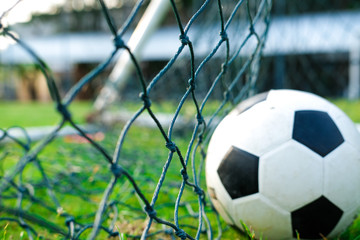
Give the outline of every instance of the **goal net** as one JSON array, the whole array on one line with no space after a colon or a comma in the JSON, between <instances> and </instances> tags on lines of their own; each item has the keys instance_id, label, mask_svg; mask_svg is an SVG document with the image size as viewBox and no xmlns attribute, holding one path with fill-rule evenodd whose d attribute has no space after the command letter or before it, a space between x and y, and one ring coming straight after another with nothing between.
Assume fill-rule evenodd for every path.
<instances>
[{"instance_id":1,"label":"goal net","mask_svg":"<svg viewBox=\"0 0 360 240\"><path fill-rule=\"evenodd\" d=\"M14 41L41 71L57 113L61 115L61 121L37 142L33 142L24 128L18 127L0 129L0 221L0 233L26 236L30 239L41 237L52 239L60 237L68 239L139 238L143 239L160 236L172 238L176 236L182 239L220 238L226 228L212 207L206 192L203 167L206 156L206 147L214 127L233 105L256 92L256 83L262 50L264 46L269 23L271 0L209 1L195 2L190 6L175 0L158 1L160 5L154 6L156 1L137 1L123 22L116 22L107 1L98 0L98 5L107 24L108 30L112 35L113 47L106 58L80 79L64 94L60 91L58 82L47 59L42 58L20 34L12 32L12 26L5 24L7 15L16 9L16 4L1 14L0 31L3 36ZM137 97L133 113L124 123L113 126L105 143L88 133L73 119L72 104L81 91L96 81L104 85L95 103L99 115L126 105L126 93ZM152 52L163 53L162 63L149 72L144 63L149 46L158 46ZM64 127L70 127L87 141L86 145L74 144L71 138L58 137ZM166 111L167 123L162 123L162 105L161 101L172 102L173 109ZM155 128L149 129L139 124L141 117L147 117ZM154 29L146 33L146 27L138 37L135 26L143 25ZM158 28L160 15L165 16L165 27ZM14 128L18 128L23 137L11 135ZM110 72L106 82L98 78ZM190 114L190 120L184 124L183 117ZM159 21L151 27L148 21ZM155 9L151 15L148 11L150 7ZM167 5L158 13L161 5ZM129 84L133 86L131 90L126 89Z\"/></svg>"}]
</instances>

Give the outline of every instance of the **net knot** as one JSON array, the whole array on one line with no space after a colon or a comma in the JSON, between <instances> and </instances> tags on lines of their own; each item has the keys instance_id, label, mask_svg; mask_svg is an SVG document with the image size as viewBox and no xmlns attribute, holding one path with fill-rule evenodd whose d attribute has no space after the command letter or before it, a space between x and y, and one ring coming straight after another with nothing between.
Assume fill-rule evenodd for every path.
<instances>
[{"instance_id":1,"label":"net knot","mask_svg":"<svg viewBox=\"0 0 360 240\"><path fill-rule=\"evenodd\" d=\"M231 92L227 91L225 92L224 93L224 100L227 101L230 99L230 93Z\"/></svg>"},{"instance_id":2,"label":"net knot","mask_svg":"<svg viewBox=\"0 0 360 240\"><path fill-rule=\"evenodd\" d=\"M32 162L36 160L36 156L31 156L33 157L29 157L27 158L28 162Z\"/></svg>"},{"instance_id":3,"label":"net knot","mask_svg":"<svg viewBox=\"0 0 360 240\"><path fill-rule=\"evenodd\" d=\"M228 68L228 64L224 63L221 65L222 72L223 71L225 74L227 72Z\"/></svg>"},{"instance_id":4,"label":"net knot","mask_svg":"<svg viewBox=\"0 0 360 240\"><path fill-rule=\"evenodd\" d=\"M270 23L270 19L267 17L265 17L264 21L267 25L268 24Z\"/></svg>"},{"instance_id":5,"label":"net knot","mask_svg":"<svg viewBox=\"0 0 360 240\"><path fill-rule=\"evenodd\" d=\"M187 173L186 169L183 168L183 170L182 168L180 172L183 177L183 180L186 181L190 178L189 177Z\"/></svg>"},{"instance_id":6,"label":"net knot","mask_svg":"<svg viewBox=\"0 0 360 240\"><path fill-rule=\"evenodd\" d=\"M142 93L139 94L140 99L144 102L144 107L146 108L150 108L151 104L151 101L147 95L142 92Z\"/></svg>"},{"instance_id":7,"label":"net knot","mask_svg":"<svg viewBox=\"0 0 360 240\"><path fill-rule=\"evenodd\" d=\"M145 206L145 207L144 209L147 214L150 218L155 218L157 214L155 210L150 206Z\"/></svg>"},{"instance_id":8,"label":"net knot","mask_svg":"<svg viewBox=\"0 0 360 240\"><path fill-rule=\"evenodd\" d=\"M190 42L189 37L184 33L185 34L181 34L179 37L180 40L183 45L188 45Z\"/></svg>"},{"instance_id":9,"label":"net knot","mask_svg":"<svg viewBox=\"0 0 360 240\"><path fill-rule=\"evenodd\" d=\"M65 222L66 226L68 226L75 221L75 218L72 216L70 216L66 218Z\"/></svg>"},{"instance_id":10,"label":"net knot","mask_svg":"<svg viewBox=\"0 0 360 240\"><path fill-rule=\"evenodd\" d=\"M195 185L193 190L197 195L202 196L204 195L204 192L199 186Z\"/></svg>"},{"instance_id":11,"label":"net knot","mask_svg":"<svg viewBox=\"0 0 360 240\"><path fill-rule=\"evenodd\" d=\"M111 170L115 177L118 178L122 175L123 171L123 169L120 165L114 164L111 165Z\"/></svg>"},{"instance_id":12,"label":"net knot","mask_svg":"<svg viewBox=\"0 0 360 240\"><path fill-rule=\"evenodd\" d=\"M203 135L201 134L199 135L198 136L198 142L201 144L203 141Z\"/></svg>"},{"instance_id":13,"label":"net knot","mask_svg":"<svg viewBox=\"0 0 360 240\"><path fill-rule=\"evenodd\" d=\"M18 191L23 194L28 192L26 187L20 186L18 186Z\"/></svg>"},{"instance_id":14,"label":"net knot","mask_svg":"<svg viewBox=\"0 0 360 240\"><path fill-rule=\"evenodd\" d=\"M108 205L110 206L108 207L111 207L115 205L116 205L116 201L112 200Z\"/></svg>"},{"instance_id":15,"label":"net knot","mask_svg":"<svg viewBox=\"0 0 360 240\"><path fill-rule=\"evenodd\" d=\"M23 148L24 146L24 150L29 151L30 150L30 146L28 145L24 145ZM34 158L35 160L35 157Z\"/></svg>"},{"instance_id":16,"label":"net knot","mask_svg":"<svg viewBox=\"0 0 360 240\"><path fill-rule=\"evenodd\" d=\"M187 236L184 230L183 230L179 228L179 229L176 230L175 235L182 239L183 240L187 238Z\"/></svg>"},{"instance_id":17,"label":"net knot","mask_svg":"<svg viewBox=\"0 0 360 240\"><path fill-rule=\"evenodd\" d=\"M196 184L193 188L193 191L199 196L202 203L206 206L205 195L204 191L198 186Z\"/></svg>"},{"instance_id":18,"label":"net knot","mask_svg":"<svg viewBox=\"0 0 360 240\"><path fill-rule=\"evenodd\" d=\"M226 31L221 31L220 34L221 38L223 41L227 41L228 40L228 36Z\"/></svg>"},{"instance_id":19,"label":"net knot","mask_svg":"<svg viewBox=\"0 0 360 240\"><path fill-rule=\"evenodd\" d=\"M195 90L195 82L192 78L188 80L188 83L191 89L194 90Z\"/></svg>"},{"instance_id":20,"label":"net knot","mask_svg":"<svg viewBox=\"0 0 360 240\"><path fill-rule=\"evenodd\" d=\"M255 30L254 25L252 25L249 27L250 33L251 34L255 34Z\"/></svg>"},{"instance_id":21,"label":"net knot","mask_svg":"<svg viewBox=\"0 0 360 240\"><path fill-rule=\"evenodd\" d=\"M121 37L118 35L113 39L114 44L116 48L117 49L124 48L125 46L125 44Z\"/></svg>"},{"instance_id":22,"label":"net knot","mask_svg":"<svg viewBox=\"0 0 360 240\"><path fill-rule=\"evenodd\" d=\"M199 113L198 113L196 117L197 120L199 125L202 125L200 124L204 123L204 119L202 115Z\"/></svg>"},{"instance_id":23,"label":"net knot","mask_svg":"<svg viewBox=\"0 0 360 240\"><path fill-rule=\"evenodd\" d=\"M19 223L20 227L25 228L23 229L29 228L29 225L28 224L24 222L21 222Z\"/></svg>"},{"instance_id":24,"label":"net knot","mask_svg":"<svg viewBox=\"0 0 360 240\"><path fill-rule=\"evenodd\" d=\"M114 237L114 238L119 236L119 232L117 231L113 232L112 231L109 235L109 237Z\"/></svg>"},{"instance_id":25,"label":"net knot","mask_svg":"<svg viewBox=\"0 0 360 240\"><path fill-rule=\"evenodd\" d=\"M175 152L177 149L177 147L175 143L171 141L170 141L166 143L166 147L172 152Z\"/></svg>"},{"instance_id":26,"label":"net knot","mask_svg":"<svg viewBox=\"0 0 360 240\"><path fill-rule=\"evenodd\" d=\"M64 118L68 120L71 119L71 115L67 108L67 107L60 103L58 103L56 107L57 111L61 113Z\"/></svg>"}]
</instances>

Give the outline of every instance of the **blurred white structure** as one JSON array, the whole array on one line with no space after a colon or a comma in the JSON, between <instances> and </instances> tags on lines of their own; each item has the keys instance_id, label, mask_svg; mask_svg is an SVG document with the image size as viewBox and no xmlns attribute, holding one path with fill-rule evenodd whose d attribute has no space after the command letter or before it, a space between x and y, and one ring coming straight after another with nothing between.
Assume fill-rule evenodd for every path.
<instances>
[{"instance_id":1,"label":"blurred white structure","mask_svg":"<svg viewBox=\"0 0 360 240\"><path fill-rule=\"evenodd\" d=\"M267 40L264 51L264 55L269 56L296 54L320 54L325 53L329 54L344 53L349 54L349 98L354 99L359 98L360 94L360 11L350 11L348 12L339 12L278 17L272 18ZM110 34L100 33L77 33L75 34L64 34L56 36L23 38L25 42L29 44L50 66L55 71L63 71L69 68L74 63L94 63L101 62L109 56L114 47ZM180 45L178 28L174 26L157 30L146 42L142 49L142 60L150 61L171 59ZM0 51L0 62L6 64L28 63L32 61L26 52L21 49L16 45L11 45L7 48ZM203 44L207 41L200 39L193 44L198 54L207 54L214 45L210 44ZM201 29L194 26L189 33L190 39L198 33L195 32ZM131 36L124 36L124 40L126 43ZM207 34L199 34L204 38L208 38ZM249 29L244 29L245 36ZM251 43L247 45L251 47Z\"/></svg>"}]
</instances>

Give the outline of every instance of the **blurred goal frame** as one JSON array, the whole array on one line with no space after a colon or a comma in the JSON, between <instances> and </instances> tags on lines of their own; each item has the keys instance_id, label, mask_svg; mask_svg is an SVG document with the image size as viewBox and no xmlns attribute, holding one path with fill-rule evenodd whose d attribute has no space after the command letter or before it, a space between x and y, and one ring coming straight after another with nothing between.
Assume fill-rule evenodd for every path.
<instances>
[{"instance_id":1,"label":"blurred goal frame","mask_svg":"<svg viewBox=\"0 0 360 240\"><path fill-rule=\"evenodd\" d=\"M158 28L166 14L170 9L171 4L169 0L151 0L130 38L127 44L127 46L138 60L140 61L143 49L147 41ZM98 111L103 111L107 104L113 102L118 97L119 93L125 86L134 68L133 63L130 56L127 52L123 51L110 74L94 103L94 108Z\"/></svg>"}]
</instances>

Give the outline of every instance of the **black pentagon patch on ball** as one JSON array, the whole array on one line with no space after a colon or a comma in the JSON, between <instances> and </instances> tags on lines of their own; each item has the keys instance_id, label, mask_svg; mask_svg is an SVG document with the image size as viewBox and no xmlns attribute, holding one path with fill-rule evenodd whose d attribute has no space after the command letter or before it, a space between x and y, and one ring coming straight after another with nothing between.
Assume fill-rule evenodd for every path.
<instances>
[{"instance_id":1,"label":"black pentagon patch on ball","mask_svg":"<svg viewBox=\"0 0 360 240\"><path fill-rule=\"evenodd\" d=\"M270 92L265 92L253 96L249 98L244 100L239 104L238 104L234 110L238 114L240 114L246 111L255 105L266 100L269 93Z\"/></svg>"},{"instance_id":2,"label":"black pentagon patch on ball","mask_svg":"<svg viewBox=\"0 0 360 240\"><path fill-rule=\"evenodd\" d=\"M325 197L321 195L321 197L307 205L292 212L291 214L293 237L296 238L298 232L301 239L316 239L321 238L321 235L326 236L331 232L339 221L342 215L343 215L343 211L331 202Z\"/></svg>"},{"instance_id":3,"label":"black pentagon patch on ball","mask_svg":"<svg viewBox=\"0 0 360 240\"><path fill-rule=\"evenodd\" d=\"M223 159L217 171L222 183L232 199L243 197L248 195L253 194L258 192L258 175L259 157L247 152L233 146L227 153Z\"/></svg>"},{"instance_id":4,"label":"black pentagon patch on ball","mask_svg":"<svg viewBox=\"0 0 360 240\"><path fill-rule=\"evenodd\" d=\"M332 151L337 147L344 142L344 138L336 125L329 115L325 112L321 111L309 110L302 110L300 111L296 111L295 114L293 134L293 139L303 144L309 148L323 157Z\"/></svg>"}]
</instances>

